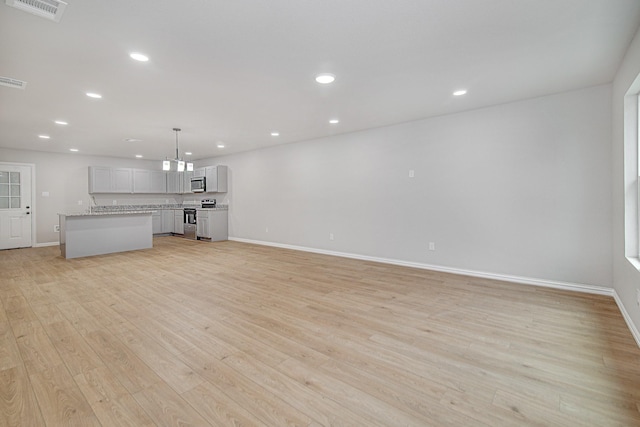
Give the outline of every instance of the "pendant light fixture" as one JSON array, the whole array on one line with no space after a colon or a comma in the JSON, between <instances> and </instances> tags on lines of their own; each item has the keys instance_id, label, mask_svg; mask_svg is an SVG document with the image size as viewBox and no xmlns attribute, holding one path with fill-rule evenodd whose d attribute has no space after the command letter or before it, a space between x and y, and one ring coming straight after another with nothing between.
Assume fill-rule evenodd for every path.
<instances>
[{"instance_id":1,"label":"pendant light fixture","mask_svg":"<svg viewBox=\"0 0 640 427\"><path fill-rule=\"evenodd\" d=\"M163 171L171 171L171 162L175 162L177 165L176 171L180 172L185 172L185 165L187 171L193 171L193 163L189 162L186 163L179 155L178 133L182 130L179 128L172 128L175 133L176 143L176 155L174 159L170 159L166 158L163 162Z\"/></svg>"}]
</instances>

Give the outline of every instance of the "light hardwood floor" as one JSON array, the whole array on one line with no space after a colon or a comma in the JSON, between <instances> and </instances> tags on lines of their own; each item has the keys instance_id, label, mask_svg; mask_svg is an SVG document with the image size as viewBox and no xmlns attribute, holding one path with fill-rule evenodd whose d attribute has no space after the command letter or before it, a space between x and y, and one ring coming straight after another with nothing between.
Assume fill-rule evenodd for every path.
<instances>
[{"instance_id":1,"label":"light hardwood floor","mask_svg":"<svg viewBox=\"0 0 640 427\"><path fill-rule=\"evenodd\" d=\"M52 426L252 425L451 426L640 426L640 352L612 298L568 292L232 242L208 243L168 237L154 239L154 249L70 260L61 259L58 247L0 251L0 384L1 426Z\"/></svg>"}]
</instances>

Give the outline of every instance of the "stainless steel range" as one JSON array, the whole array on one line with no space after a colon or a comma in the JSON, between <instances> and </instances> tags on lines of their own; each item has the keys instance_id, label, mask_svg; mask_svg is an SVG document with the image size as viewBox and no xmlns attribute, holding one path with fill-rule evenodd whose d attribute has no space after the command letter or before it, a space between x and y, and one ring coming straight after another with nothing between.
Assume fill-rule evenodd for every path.
<instances>
[{"instance_id":1,"label":"stainless steel range","mask_svg":"<svg viewBox=\"0 0 640 427\"><path fill-rule=\"evenodd\" d=\"M196 208L184 208L184 238L196 240L197 238L196 234L197 228L197 212Z\"/></svg>"},{"instance_id":2,"label":"stainless steel range","mask_svg":"<svg viewBox=\"0 0 640 427\"><path fill-rule=\"evenodd\" d=\"M201 207L204 209L216 208L216 199L205 199L201 201Z\"/></svg>"}]
</instances>

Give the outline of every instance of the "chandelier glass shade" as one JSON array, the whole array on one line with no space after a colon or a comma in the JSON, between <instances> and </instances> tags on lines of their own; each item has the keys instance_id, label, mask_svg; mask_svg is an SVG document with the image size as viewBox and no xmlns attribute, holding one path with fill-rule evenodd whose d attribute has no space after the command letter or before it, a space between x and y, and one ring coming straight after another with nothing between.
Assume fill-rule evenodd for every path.
<instances>
[{"instance_id":1,"label":"chandelier glass shade","mask_svg":"<svg viewBox=\"0 0 640 427\"><path fill-rule=\"evenodd\" d=\"M163 171L171 171L172 167L172 163L176 163L176 172L185 172L185 166L187 171L193 171L193 163L189 162L185 162L179 155L179 151L178 134L181 130L180 128L172 128L175 133L176 149L176 154L174 159L166 158L163 162Z\"/></svg>"}]
</instances>

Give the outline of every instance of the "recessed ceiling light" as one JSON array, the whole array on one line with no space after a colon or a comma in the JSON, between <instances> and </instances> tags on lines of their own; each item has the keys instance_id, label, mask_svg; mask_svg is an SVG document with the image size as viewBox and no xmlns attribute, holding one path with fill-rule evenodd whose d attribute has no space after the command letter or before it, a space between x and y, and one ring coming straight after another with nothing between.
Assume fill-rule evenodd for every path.
<instances>
[{"instance_id":1,"label":"recessed ceiling light","mask_svg":"<svg viewBox=\"0 0 640 427\"><path fill-rule=\"evenodd\" d=\"M140 53L134 52L129 55L131 58L137 61L143 62L147 62L149 60L148 56L145 55Z\"/></svg>"},{"instance_id":2,"label":"recessed ceiling light","mask_svg":"<svg viewBox=\"0 0 640 427\"><path fill-rule=\"evenodd\" d=\"M221 149L225 147L225 145L220 143L218 145L217 143L217 148L220 148Z\"/></svg>"},{"instance_id":3,"label":"recessed ceiling light","mask_svg":"<svg viewBox=\"0 0 640 427\"><path fill-rule=\"evenodd\" d=\"M188 156L192 155L192 152L185 152L185 155L190 155Z\"/></svg>"},{"instance_id":4,"label":"recessed ceiling light","mask_svg":"<svg viewBox=\"0 0 640 427\"><path fill-rule=\"evenodd\" d=\"M75 148L70 148L69 151L74 152L78 152L79 150Z\"/></svg>"},{"instance_id":5,"label":"recessed ceiling light","mask_svg":"<svg viewBox=\"0 0 640 427\"><path fill-rule=\"evenodd\" d=\"M337 77L333 74L329 73L321 73L323 74L318 74L315 79L317 83L326 84L332 83L335 79Z\"/></svg>"},{"instance_id":6,"label":"recessed ceiling light","mask_svg":"<svg viewBox=\"0 0 640 427\"><path fill-rule=\"evenodd\" d=\"M141 158L144 156L142 155L138 154L134 156L137 158Z\"/></svg>"},{"instance_id":7,"label":"recessed ceiling light","mask_svg":"<svg viewBox=\"0 0 640 427\"><path fill-rule=\"evenodd\" d=\"M279 132L271 132L271 136L278 136L280 135Z\"/></svg>"},{"instance_id":8,"label":"recessed ceiling light","mask_svg":"<svg viewBox=\"0 0 640 427\"><path fill-rule=\"evenodd\" d=\"M68 125L68 122L60 120L56 120L53 122L59 125Z\"/></svg>"},{"instance_id":9,"label":"recessed ceiling light","mask_svg":"<svg viewBox=\"0 0 640 427\"><path fill-rule=\"evenodd\" d=\"M85 94L89 97L97 99L103 98L101 97L103 96L97 93L88 92Z\"/></svg>"},{"instance_id":10,"label":"recessed ceiling light","mask_svg":"<svg viewBox=\"0 0 640 427\"><path fill-rule=\"evenodd\" d=\"M466 89L463 89L453 92L454 97L455 96L461 96L466 94L467 92L467 90Z\"/></svg>"},{"instance_id":11,"label":"recessed ceiling light","mask_svg":"<svg viewBox=\"0 0 640 427\"><path fill-rule=\"evenodd\" d=\"M38 135L39 138L44 139L50 139L50 136L48 135Z\"/></svg>"},{"instance_id":12,"label":"recessed ceiling light","mask_svg":"<svg viewBox=\"0 0 640 427\"><path fill-rule=\"evenodd\" d=\"M333 119L329 120L330 125L331 124L335 124L339 123L339 120L337 119Z\"/></svg>"}]
</instances>

